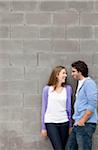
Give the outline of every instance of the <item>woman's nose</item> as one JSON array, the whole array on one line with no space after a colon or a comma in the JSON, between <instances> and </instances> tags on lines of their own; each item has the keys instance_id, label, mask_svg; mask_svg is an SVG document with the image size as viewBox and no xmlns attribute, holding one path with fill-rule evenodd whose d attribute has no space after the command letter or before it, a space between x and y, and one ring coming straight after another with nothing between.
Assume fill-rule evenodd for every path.
<instances>
[{"instance_id":1,"label":"woman's nose","mask_svg":"<svg viewBox=\"0 0 98 150\"><path fill-rule=\"evenodd\" d=\"M67 74L65 74L65 77L67 77Z\"/></svg>"}]
</instances>

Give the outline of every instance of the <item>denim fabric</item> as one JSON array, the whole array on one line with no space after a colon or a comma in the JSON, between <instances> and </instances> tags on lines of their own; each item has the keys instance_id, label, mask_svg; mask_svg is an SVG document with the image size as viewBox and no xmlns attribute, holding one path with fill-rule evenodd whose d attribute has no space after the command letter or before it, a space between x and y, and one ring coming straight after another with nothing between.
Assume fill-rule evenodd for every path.
<instances>
[{"instance_id":1,"label":"denim fabric","mask_svg":"<svg viewBox=\"0 0 98 150\"><path fill-rule=\"evenodd\" d=\"M92 138L94 131L95 133L96 128L96 124L91 123L87 123L83 126L74 126L71 134L68 140L67 146L67 150L92 150Z\"/></svg>"},{"instance_id":2,"label":"denim fabric","mask_svg":"<svg viewBox=\"0 0 98 150\"><path fill-rule=\"evenodd\" d=\"M67 123L46 123L46 128L48 133L48 137L49 137L51 142L54 149L55 150L65 150L65 146L68 138L69 128L69 122L65 122Z\"/></svg>"},{"instance_id":3,"label":"denim fabric","mask_svg":"<svg viewBox=\"0 0 98 150\"><path fill-rule=\"evenodd\" d=\"M93 116L92 114L88 119L87 122L93 123L93 122L97 123L97 109L96 111L97 105L97 87L94 81L93 79L92 81L92 79L88 77L83 83L81 87L79 89L76 96L74 107L74 111L73 118L75 121L76 122L77 122L83 117L87 110L93 112Z\"/></svg>"}]
</instances>

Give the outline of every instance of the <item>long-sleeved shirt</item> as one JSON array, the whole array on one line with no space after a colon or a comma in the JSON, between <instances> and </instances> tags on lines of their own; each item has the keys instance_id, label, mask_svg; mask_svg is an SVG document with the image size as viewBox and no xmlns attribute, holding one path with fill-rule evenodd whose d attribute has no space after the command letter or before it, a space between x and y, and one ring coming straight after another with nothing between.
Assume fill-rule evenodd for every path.
<instances>
[{"instance_id":1,"label":"long-sleeved shirt","mask_svg":"<svg viewBox=\"0 0 98 150\"><path fill-rule=\"evenodd\" d=\"M42 99L42 129L46 129L45 124L45 123L44 119L47 108L48 102L48 94L49 86L48 85L43 88ZM66 103L65 107L66 105L66 110L68 115L69 125L70 128L71 126L71 119L72 113L71 112L72 108L71 104L72 90L71 86L69 85L68 85L65 87L67 91L67 98Z\"/></svg>"},{"instance_id":2,"label":"long-sleeved shirt","mask_svg":"<svg viewBox=\"0 0 98 150\"><path fill-rule=\"evenodd\" d=\"M97 88L95 83L90 77L88 78L84 81L82 85L79 89L76 95L76 100L74 106L74 111L73 118L75 121L76 122L80 120L83 116L87 110L93 112L93 114L89 117L90 118L86 121L92 123L96 123L97 121Z\"/></svg>"}]
</instances>

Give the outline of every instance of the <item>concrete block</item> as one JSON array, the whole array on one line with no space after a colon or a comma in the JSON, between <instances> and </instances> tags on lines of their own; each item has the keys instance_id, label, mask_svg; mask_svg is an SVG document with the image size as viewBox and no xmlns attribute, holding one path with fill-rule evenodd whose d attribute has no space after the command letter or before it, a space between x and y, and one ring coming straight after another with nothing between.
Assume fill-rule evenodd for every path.
<instances>
[{"instance_id":1,"label":"concrete block","mask_svg":"<svg viewBox=\"0 0 98 150\"><path fill-rule=\"evenodd\" d=\"M95 53L93 56L93 64L98 64L98 53Z\"/></svg>"},{"instance_id":2,"label":"concrete block","mask_svg":"<svg viewBox=\"0 0 98 150\"><path fill-rule=\"evenodd\" d=\"M65 64L65 63L67 59L67 57L65 53L61 54L62 53L42 53L44 54L40 53L39 54L39 58L38 56L39 62L39 66L47 67L51 69L52 68L57 65L61 65Z\"/></svg>"},{"instance_id":3,"label":"concrete block","mask_svg":"<svg viewBox=\"0 0 98 150\"><path fill-rule=\"evenodd\" d=\"M9 27L5 26L0 26L0 38L8 38L9 36L10 31Z\"/></svg>"},{"instance_id":4,"label":"concrete block","mask_svg":"<svg viewBox=\"0 0 98 150\"><path fill-rule=\"evenodd\" d=\"M19 0L21 1L16 1L10 2L11 4L12 11L34 11L36 9L37 5L37 1L25 1Z\"/></svg>"},{"instance_id":5,"label":"concrete block","mask_svg":"<svg viewBox=\"0 0 98 150\"><path fill-rule=\"evenodd\" d=\"M98 13L84 13L80 14L80 24L83 25L98 25Z\"/></svg>"},{"instance_id":6,"label":"concrete block","mask_svg":"<svg viewBox=\"0 0 98 150\"><path fill-rule=\"evenodd\" d=\"M21 121L23 116L22 108L18 107L10 108L12 107L8 108L0 108L0 121Z\"/></svg>"},{"instance_id":7,"label":"concrete block","mask_svg":"<svg viewBox=\"0 0 98 150\"><path fill-rule=\"evenodd\" d=\"M51 14L47 13L30 13L26 14L26 18L25 16L26 22L27 24L40 25L44 25L51 24Z\"/></svg>"},{"instance_id":8,"label":"concrete block","mask_svg":"<svg viewBox=\"0 0 98 150\"><path fill-rule=\"evenodd\" d=\"M69 12L65 12L67 13L59 13L53 14L53 24L61 26L62 25L78 25L79 23L79 17L78 13L74 12L75 13Z\"/></svg>"},{"instance_id":9,"label":"concrete block","mask_svg":"<svg viewBox=\"0 0 98 150\"><path fill-rule=\"evenodd\" d=\"M23 116L24 122L27 121L31 122L30 121L32 120L34 124L34 122L37 123L35 122L40 122L41 112L40 108L36 107L32 107L32 106L28 108L24 108L23 112ZM37 112L36 110L37 108ZM29 117L28 118L28 116L29 116Z\"/></svg>"},{"instance_id":10,"label":"concrete block","mask_svg":"<svg viewBox=\"0 0 98 150\"><path fill-rule=\"evenodd\" d=\"M38 85L37 81L36 81L32 79L33 80L26 80L28 81L24 80L26 81L22 80L10 81L0 81L0 94L6 94L4 93L8 94L10 94L14 93L12 94L30 93L37 94L38 92Z\"/></svg>"},{"instance_id":11,"label":"concrete block","mask_svg":"<svg viewBox=\"0 0 98 150\"><path fill-rule=\"evenodd\" d=\"M80 51L83 52L89 52L87 53L92 52L97 52L98 50L97 46L98 48L98 41L96 40L81 40L80 43Z\"/></svg>"},{"instance_id":12,"label":"concrete block","mask_svg":"<svg viewBox=\"0 0 98 150\"><path fill-rule=\"evenodd\" d=\"M64 39L66 37L67 33L65 27L56 27L58 26L53 27L49 26L51 27L47 26L49 27L40 27L40 38L54 39Z\"/></svg>"},{"instance_id":13,"label":"concrete block","mask_svg":"<svg viewBox=\"0 0 98 150\"><path fill-rule=\"evenodd\" d=\"M52 51L51 46L51 41L49 40L41 40L37 39L39 40L34 40L30 41L32 40L27 41L23 41L23 49L25 54L30 54L31 52L31 54L38 51L39 52L40 51L45 52L46 51L50 51L51 52Z\"/></svg>"},{"instance_id":14,"label":"concrete block","mask_svg":"<svg viewBox=\"0 0 98 150\"><path fill-rule=\"evenodd\" d=\"M95 39L98 39L98 27L95 27Z\"/></svg>"},{"instance_id":15,"label":"concrete block","mask_svg":"<svg viewBox=\"0 0 98 150\"><path fill-rule=\"evenodd\" d=\"M68 1L67 0L68 10L77 11L81 13L84 12L89 12L94 11L94 5L93 1L85 1L87 0L83 1L79 0L81 1L78 0L78 1L71 0L73 1Z\"/></svg>"},{"instance_id":16,"label":"concrete block","mask_svg":"<svg viewBox=\"0 0 98 150\"><path fill-rule=\"evenodd\" d=\"M22 136L20 135L18 135L16 131L10 130L12 131L4 130L4 132L2 132L1 136L0 134L0 148L3 150L3 149L12 150L19 150L17 149L22 150L23 150L22 147L23 146L22 143L23 145Z\"/></svg>"},{"instance_id":17,"label":"concrete block","mask_svg":"<svg viewBox=\"0 0 98 150\"><path fill-rule=\"evenodd\" d=\"M23 150L40 150L38 149L43 150L52 150L52 147L48 138L46 140L40 139L38 139L37 141L37 136L32 135L34 136L28 134L28 137L27 135L24 137L25 141L23 145ZM29 144L26 144L28 140L27 140L28 138L30 142L27 143ZM35 138L36 140L34 140Z\"/></svg>"},{"instance_id":18,"label":"concrete block","mask_svg":"<svg viewBox=\"0 0 98 150\"><path fill-rule=\"evenodd\" d=\"M24 78L24 69L22 68L16 68L8 67L10 68L6 67L4 68L0 68L0 80L9 80L7 81L14 80L20 80Z\"/></svg>"},{"instance_id":19,"label":"concrete block","mask_svg":"<svg viewBox=\"0 0 98 150\"><path fill-rule=\"evenodd\" d=\"M97 79L98 69L98 65L96 63L94 66L93 64L92 71L92 75L94 79Z\"/></svg>"},{"instance_id":20,"label":"concrete block","mask_svg":"<svg viewBox=\"0 0 98 150\"><path fill-rule=\"evenodd\" d=\"M7 95L0 94L0 108L3 107L22 107L23 105L23 96L22 95L18 95L14 94L15 95L8 94L10 95L5 94Z\"/></svg>"},{"instance_id":21,"label":"concrete block","mask_svg":"<svg viewBox=\"0 0 98 150\"><path fill-rule=\"evenodd\" d=\"M0 3L0 12L7 11L9 11L10 5L9 1L5 1L1 0Z\"/></svg>"},{"instance_id":22,"label":"concrete block","mask_svg":"<svg viewBox=\"0 0 98 150\"><path fill-rule=\"evenodd\" d=\"M0 54L0 67L10 66L9 65L10 63L9 59L10 61L9 56L8 54Z\"/></svg>"},{"instance_id":23,"label":"concrete block","mask_svg":"<svg viewBox=\"0 0 98 150\"><path fill-rule=\"evenodd\" d=\"M22 53L23 51L22 46L22 42L18 40L12 40L8 39L10 40L0 40L0 53L6 54L10 53L11 54L15 53L13 54L18 53Z\"/></svg>"},{"instance_id":24,"label":"concrete block","mask_svg":"<svg viewBox=\"0 0 98 150\"><path fill-rule=\"evenodd\" d=\"M36 94L38 95L28 94L24 94L24 107L33 107L31 108L35 107L39 107L40 109L42 101L41 99L42 99L41 96L41 95Z\"/></svg>"},{"instance_id":25,"label":"concrete block","mask_svg":"<svg viewBox=\"0 0 98 150\"><path fill-rule=\"evenodd\" d=\"M37 66L37 54L35 53L36 54L32 53L34 54L16 54L10 55L10 65L13 66L22 66L20 67L24 66L22 67L27 66ZM28 53L28 50L27 51Z\"/></svg>"},{"instance_id":26,"label":"concrete block","mask_svg":"<svg viewBox=\"0 0 98 150\"><path fill-rule=\"evenodd\" d=\"M19 24L23 23L24 17L22 13L8 13L2 12L4 13L0 13L0 19L1 17L0 22L0 24L4 24L8 25L9 23L9 25L14 24Z\"/></svg>"},{"instance_id":27,"label":"concrete block","mask_svg":"<svg viewBox=\"0 0 98 150\"><path fill-rule=\"evenodd\" d=\"M39 6L41 11L64 11L66 9L66 5L67 6L65 1L42 1L40 5L41 6Z\"/></svg>"},{"instance_id":28,"label":"concrete block","mask_svg":"<svg viewBox=\"0 0 98 150\"><path fill-rule=\"evenodd\" d=\"M98 144L97 140L98 142L98 128L97 126L96 131L93 138L93 150L97 150Z\"/></svg>"},{"instance_id":29,"label":"concrete block","mask_svg":"<svg viewBox=\"0 0 98 150\"><path fill-rule=\"evenodd\" d=\"M53 43L53 50L56 52L78 52L79 50L79 42L76 40L54 40Z\"/></svg>"},{"instance_id":30,"label":"concrete block","mask_svg":"<svg viewBox=\"0 0 98 150\"><path fill-rule=\"evenodd\" d=\"M86 26L70 26L72 27L67 27L67 38L70 39L92 39L93 37L93 28L88 26L84 27Z\"/></svg>"},{"instance_id":31,"label":"concrete block","mask_svg":"<svg viewBox=\"0 0 98 150\"><path fill-rule=\"evenodd\" d=\"M41 67L34 68L30 67L26 67L25 70L25 79L28 80L36 79L40 79L44 78L44 74L45 75L47 76L50 72L50 69L49 68Z\"/></svg>"},{"instance_id":32,"label":"concrete block","mask_svg":"<svg viewBox=\"0 0 98 150\"><path fill-rule=\"evenodd\" d=\"M30 121L32 120L26 121L25 120L23 126L24 128L24 134L30 134L39 135L40 133L40 127L41 129L40 125L41 127L40 123L40 119L39 117L39 122L38 123L34 121L36 120L34 120ZM36 131L36 129L37 129L37 130Z\"/></svg>"},{"instance_id":33,"label":"concrete block","mask_svg":"<svg viewBox=\"0 0 98 150\"><path fill-rule=\"evenodd\" d=\"M98 1L95 1L94 3L95 11L98 12Z\"/></svg>"},{"instance_id":34,"label":"concrete block","mask_svg":"<svg viewBox=\"0 0 98 150\"><path fill-rule=\"evenodd\" d=\"M3 144L3 142L5 143L6 142L6 140L5 141L2 141L2 143L1 143L1 138L3 133L3 137L7 138L7 135L6 135L8 131L11 132L13 131L13 132L16 132L18 134L18 136L22 136L23 135L23 121L21 120L20 121L7 121L7 120L6 121L2 121L0 120L0 144ZM10 135L8 135L8 138L10 137ZM6 134L5 133L6 133ZM1 145L0 145L1 146ZM8 146L8 145L7 145ZM1 147L0 147L1 148Z\"/></svg>"},{"instance_id":35,"label":"concrete block","mask_svg":"<svg viewBox=\"0 0 98 150\"><path fill-rule=\"evenodd\" d=\"M33 38L37 39L39 36L39 29L40 28L36 27L31 26L33 27L29 26L14 26L13 28L12 26L11 33L11 38L14 39L33 39L31 38L35 39Z\"/></svg>"}]
</instances>

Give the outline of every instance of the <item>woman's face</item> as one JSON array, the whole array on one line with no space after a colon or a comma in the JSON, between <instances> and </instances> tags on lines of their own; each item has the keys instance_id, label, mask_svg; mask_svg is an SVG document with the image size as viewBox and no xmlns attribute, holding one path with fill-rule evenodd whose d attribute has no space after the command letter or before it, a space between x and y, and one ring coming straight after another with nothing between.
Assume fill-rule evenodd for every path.
<instances>
[{"instance_id":1,"label":"woman's face","mask_svg":"<svg viewBox=\"0 0 98 150\"><path fill-rule=\"evenodd\" d=\"M64 83L67 76L67 73L65 69L62 69L57 76L59 83Z\"/></svg>"}]
</instances>

